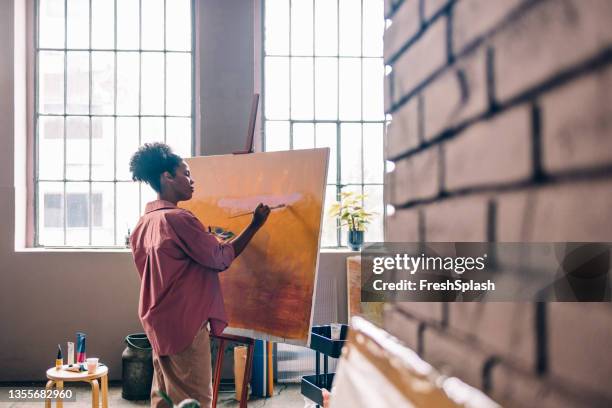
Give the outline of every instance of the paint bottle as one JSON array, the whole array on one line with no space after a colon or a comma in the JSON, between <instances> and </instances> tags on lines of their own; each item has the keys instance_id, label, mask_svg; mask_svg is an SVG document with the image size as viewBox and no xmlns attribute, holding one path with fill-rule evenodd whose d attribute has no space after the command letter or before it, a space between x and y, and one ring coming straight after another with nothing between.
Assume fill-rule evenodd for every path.
<instances>
[{"instance_id":1,"label":"paint bottle","mask_svg":"<svg viewBox=\"0 0 612 408\"><path fill-rule=\"evenodd\" d=\"M74 364L74 342L67 342L67 364L69 365Z\"/></svg>"},{"instance_id":2,"label":"paint bottle","mask_svg":"<svg viewBox=\"0 0 612 408\"><path fill-rule=\"evenodd\" d=\"M62 368L63 362L62 354L60 345L58 343L58 351L55 364L56 370L58 370Z\"/></svg>"}]
</instances>

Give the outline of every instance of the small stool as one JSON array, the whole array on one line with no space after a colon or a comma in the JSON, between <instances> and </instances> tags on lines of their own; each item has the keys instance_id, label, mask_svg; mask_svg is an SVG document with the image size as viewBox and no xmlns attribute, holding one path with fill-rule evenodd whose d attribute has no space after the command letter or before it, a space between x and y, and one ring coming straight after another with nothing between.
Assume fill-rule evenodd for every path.
<instances>
[{"instance_id":1,"label":"small stool","mask_svg":"<svg viewBox=\"0 0 612 408\"><path fill-rule=\"evenodd\" d=\"M91 374L86 371L80 373L63 370L58 370L54 367L47 370L46 375L49 380L46 385L46 389L49 390L55 386L58 390L62 390L65 382L76 382L81 381L90 383L92 388L92 408L99 408L99 398L100 384L102 389L102 408L108 408L108 367L99 365L95 373ZM56 403L57 408L62 408L63 404L62 399L58 397ZM51 399L45 399L45 408L51 408ZM101 379L101 384L97 381Z\"/></svg>"}]
</instances>

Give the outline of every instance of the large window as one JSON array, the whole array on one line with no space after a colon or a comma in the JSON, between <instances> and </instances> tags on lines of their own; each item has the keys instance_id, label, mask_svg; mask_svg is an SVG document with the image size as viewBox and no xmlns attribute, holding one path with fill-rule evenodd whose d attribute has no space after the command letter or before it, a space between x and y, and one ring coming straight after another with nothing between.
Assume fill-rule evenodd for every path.
<instances>
[{"instance_id":1,"label":"large window","mask_svg":"<svg viewBox=\"0 0 612 408\"><path fill-rule=\"evenodd\" d=\"M134 226L146 202L154 198L150 187L132 182L129 170L129 158L144 142L165 141L180 155L193 156L193 93L192 0L37 0L36 5L36 102L35 106L36 138L35 182L36 218L35 244L41 246L105 246L124 245L127 229Z\"/></svg>"},{"instance_id":2,"label":"large window","mask_svg":"<svg viewBox=\"0 0 612 408\"><path fill-rule=\"evenodd\" d=\"M376 211L377 216L365 235L366 242L383 241L383 179L384 175L383 132L384 125L383 84L384 71L383 56L384 9L383 0L265 0L264 61L264 88L265 150L269 151L321 147L329 147L331 152L327 183L325 209L345 191L352 191L365 194L365 209ZM346 243L346 233L337 228L338 220L332 219L325 214L322 241L322 247L335 247Z\"/></svg>"}]
</instances>

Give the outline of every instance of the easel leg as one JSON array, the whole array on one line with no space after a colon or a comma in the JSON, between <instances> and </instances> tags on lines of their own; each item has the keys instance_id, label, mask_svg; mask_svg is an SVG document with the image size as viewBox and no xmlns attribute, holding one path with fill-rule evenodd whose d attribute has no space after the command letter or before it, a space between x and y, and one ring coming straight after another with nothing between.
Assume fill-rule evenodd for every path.
<instances>
[{"instance_id":1,"label":"easel leg","mask_svg":"<svg viewBox=\"0 0 612 408\"><path fill-rule=\"evenodd\" d=\"M247 352L247 358L242 387L241 393L240 408L247 408L248 390L248 385L251 375L251 371L254 352L254 346L252 343L248 345Z\"/></svg>"},{"instance_id":2,"label":"easel leg","mask_svg":"<svg viewBox=\"0 0 612 408\"><path fill-rule=\"evenodd\" d=\"M212 407L216 408L218 398L220 382L221 373L224 354L225 340L223 339L219 339L219 347L217 351L214 376L213 390L213 394Z\"/></svg>"}]
</instances>

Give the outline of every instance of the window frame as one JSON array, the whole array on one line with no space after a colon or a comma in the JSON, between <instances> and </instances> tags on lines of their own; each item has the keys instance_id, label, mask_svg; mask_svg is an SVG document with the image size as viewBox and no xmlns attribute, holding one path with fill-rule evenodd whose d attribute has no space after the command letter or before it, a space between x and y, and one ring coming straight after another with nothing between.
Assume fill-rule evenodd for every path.
<instances>
[{"instance_id":1,"label":"window frame","mask_svg":"<svg viewBox=\"0 0 612 408\"><path fill-rule=\"evenodd\" d=\"M40 23L39 9L41 0L26 0L26 55L28 70L26 81L27 126L26 189L26 247L35 249L88 250L107 250L114 251L125 247L125 243L118 238L117 213L117 182L126 182L117 178L116 167L113 172L112 180L92 180L92 117L112 118L114 123L113 148L113 161L116 161L117 149L116 121L118 117L135 117L139 119L139 145L141 141L141 132L140 119L149 116L158 117L164 119L164 140L166 140L166 118L178 116L166 114L166 102L167 54L175 52L190 54L191 82L191 101L188 116L179 116L191 119L190 152L192 156L200 150L201 143L198 137L201 127L201 119L198 111L199 107L200 86L199 71L200 42L199 38L200 2L196 0L189 0L191 32L190 49L184 51L168 50L166 45L167 9L172 4L167 0L163 0L164 8L164 23L163 48L159 50L142 50L142 4L143 0L139 0L139 49L117 49L117 3L122 0L113 0L114 23L114 38L113 48L105 49L92 49L92 0L88 0L89 22L89 41L88 48L72 49L67 46L68 0L64 0L64 46L56 50L64 53L63 114L44 114L39 111L39 51L55 49L41 47L39 43ZM45 200L39 196L39 182L46 180L38 176L39 164L39 116L51 117L55 116L64 117L63 141L64 139L64 173L61 180L51 180L63 183L63 213L64 245L40 245L40 228L39 200ZM163 113L158 115L142 115L140 99L138 115L117 115L117 56L119 52L136 52L139 56L150 51L164 55L164 102ZM89 117L89 177L84 180L70 180L66 178L65 168L66 164L66 117ZM89 245L74 245L66 244L67 214L67 199L66 182L77 181L89 184L88 199L88 215ZM89 60L89 94L88 113L83 114L66 113L67 96L66 92L67 56L70 51L86 52ZM95 50L114 54L114 79L113 112L109 114L92 113L92 54ZM113 208L113 235L114 245L103 245L91 244L92 240L93 220L97 216L92 212L94 205L93 200L92 183L112 183L114 187ZM138 189L139 203L139 213L142 214L143 185ZM142 58L139 58L139 81L142 82Z\"/></svg>"},{"instance_id":2,"label":"window frame","mask_svg":"<svg viewBox=\"0 0 612 408\"><path fill-rule=\"evenodd\" d=\"M361 22L360 28L361 36L360 40L361 46L361 56L340 56L340 37L340 0L336 0L337 8L337 55L326 56L317 56L314 44L315 40L315 14L314 9L316 0L313 0L313 77L315 73L315 61L316 57L337 58L338 80L337 107L337 119L316 119L315 94L313 89L313 119L291 119L291 58L311 57L304 55L293 55L291 48L291 10L292 0L288 0L289 6L288 24L289 28L289 55L267 54L265 47L266 13L266 0L261 0L260 11L260 36L259 51L261 56L259 66L255 68L260 70L260 91L262 95L261 102L261 114L262 132L261 145L262 151L266 151L266 125L267 121L276 122L289 122L289 149L293 151L293 132L294 124L299 123L313 124L314 129L315 148L316 146L316 124L321 123L327 123L336 124L336 184L329 184L325 179L325 191L332 186L336 186L336 201L340 201L342 189L346 187L359 187L363 195L365 186L382 186L381 218L382 238L384 240L386 229L387 208L385 204L386 184L385 186L386 162L384 152L384 137L387 121L384 116L379 120L363 120L363 59L377 59L382 57L363 56L364 0L360 0L361 8L360 18ZM284 57L289 59L289 117L285 119L266 119L265 71L266 57ZM340 120L340 81L339 74L341 58L354 58L360 60L361 92L361 120ZM341 128L343 123L357 123L361 125L361 143L360 147L361 157L361 183L342 183L341 164ZM364 183L364 177L363 124L380 124L382 128L381 139L383 150L382 162L383 170L381 183ZM347 248L347 243L343 244L343 236L345 229L340 226L340 219L336 216L336 246L321 246L321 248L330 250ZM313 88L317 87L313 78ZM323 211L329 210L324 206ZM320 232L323 233L323 225Z\"/></svg>"}]
</instances>

